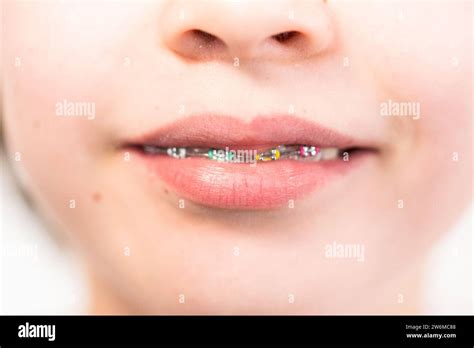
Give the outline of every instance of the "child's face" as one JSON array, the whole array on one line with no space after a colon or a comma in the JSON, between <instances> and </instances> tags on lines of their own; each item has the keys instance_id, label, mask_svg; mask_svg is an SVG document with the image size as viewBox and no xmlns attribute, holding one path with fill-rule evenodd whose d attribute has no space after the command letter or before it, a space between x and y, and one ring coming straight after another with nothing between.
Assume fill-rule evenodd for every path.
<instances>
[{"instance_id":1,"label":"child's face","mask_svg":"<svg viewBox=\"0 0 474 348\"><path fill-rule=\"evenodd\" d=\"M410 310L398 295L411 291L405 281L437 237L448 229L471 200L472 35L470 1L174 1L4 2L4 134L9 156L41 210L61 229L68 232L86 260L97 286L133 311L165 313L337 313ZM313 139L313 145L345 147L350 143L363 150L349 155L349 161L317 162L279 161L250 164L222 163L203 158L182 159L146 155L127 145L154 142L164 146L259 148L277 145L284 141L298 144ZM354 255L340 251L354 245ZM283 39L276 34L295 31Z\"/></svg>"}]
</instances>

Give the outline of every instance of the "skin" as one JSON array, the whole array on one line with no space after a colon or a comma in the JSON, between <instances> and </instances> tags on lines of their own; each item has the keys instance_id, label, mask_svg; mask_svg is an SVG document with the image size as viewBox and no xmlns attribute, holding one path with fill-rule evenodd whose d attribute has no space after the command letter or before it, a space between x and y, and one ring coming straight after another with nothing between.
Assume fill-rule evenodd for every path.
<instances>
[{"instance_id":1,"label":"skin","mask_svg":"<svg viewBox=\"0 0 474 348\"><path fill-rule=\"evenodd\" d=\"M414 313L422 310L421 285L424 259L437 239L447 233L472 200L472 103L472 4L468 1L265 1L213 2L164 0L153 2L30 2L8 1L3 2L3 138L13 167L40 212L82 257L89 272L92 313L158 313L243 314ZM257 114L287 111L291 103L299 116L355 137L376 141L380 153L359 168L290 207L266 211L239 211L208 208L186 200L184 209L179 207L180 197L157 178L151 179L135 156L127 162L117 143L198 112L230 113L248 122ZM64 100L95 102L96 116L92 121L83 117L67 118L55 116L55 104ZM380 116L380 103L388 100L420 102L421 118ZM335 243L364 245L364 261L325 257L325 246ZM211 33L220 39L221 45L199 49L183 35L189 27ZM268 38L275 33L302 29L303 41L285 48ZM294 9L294 20L288 20L289 10ZM180 10L185 12L184 20L179 20ZM12 160L20 152L21 161ZM232 65L238 56L239 67Z\"/></svg>"}]
</instances>

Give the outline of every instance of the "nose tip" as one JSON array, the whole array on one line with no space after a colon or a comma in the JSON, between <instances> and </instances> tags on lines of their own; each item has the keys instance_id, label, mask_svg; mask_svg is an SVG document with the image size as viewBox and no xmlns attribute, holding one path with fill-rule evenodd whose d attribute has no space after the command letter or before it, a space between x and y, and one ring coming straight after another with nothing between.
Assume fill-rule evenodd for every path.
<instances>
[{"instance_id":1,"label":"nose tip","mask_svg":"<svg viewBox=\"0 0 474 348\"><path fill-rule=\"evenodd\" d=\"M320 54L328 49L333 42L334 32L328 11L323 1L308 1L294 2L278 0L268 1L232 1L228 0L200 1L181 1L173 0L166 8L162 16L160 31L164 43L169 49L182 58L200 61L219 59L230 59L237 57L242 60L247 59L265 59L277 61L297 60Z\"/></svg>"}]
</instances>

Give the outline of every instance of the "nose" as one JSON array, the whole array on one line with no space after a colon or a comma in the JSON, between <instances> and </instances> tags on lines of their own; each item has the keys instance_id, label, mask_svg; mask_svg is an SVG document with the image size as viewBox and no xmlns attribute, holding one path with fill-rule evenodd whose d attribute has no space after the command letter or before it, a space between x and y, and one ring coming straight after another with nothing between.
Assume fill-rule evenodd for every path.
<instances>
[{"instance_id":1,"label":"nose","mask_svg":"<svg viewBox=\"0 0 474 348\"><path fill-rule=\"evenodd\" d=\"M324 0L289 1L282 0L170 0L163 8L159 22L161 39L166 47L182 58L198 61L225 59L231 60L236 58L240 60L263 59L275 61L295 61L322 54L330 48L334 40L334 30L329 11Z\"/></svg>"}]
</instances>

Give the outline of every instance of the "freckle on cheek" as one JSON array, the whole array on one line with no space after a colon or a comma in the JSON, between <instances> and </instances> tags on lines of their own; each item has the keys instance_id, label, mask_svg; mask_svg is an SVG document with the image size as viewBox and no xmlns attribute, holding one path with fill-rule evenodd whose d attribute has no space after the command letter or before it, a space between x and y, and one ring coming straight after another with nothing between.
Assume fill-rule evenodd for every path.
<instances>
[{"instance_id":1,"label":"freckle on cheek","mask_svg":"<svg viewBox=\"0 0 474 348\"><path fill-rule=\"evenodd\" d=\"M99 202L102 200L102 195L98 192L94 192L92 196L92 199L93 201L98 203Z\"/></svg>"}]
</instances>

